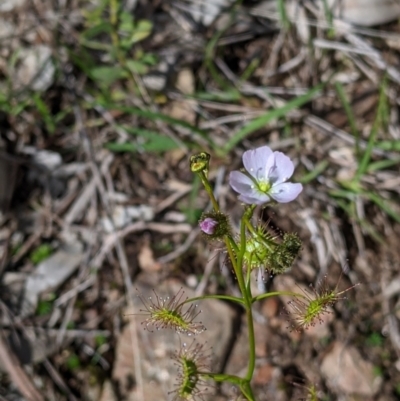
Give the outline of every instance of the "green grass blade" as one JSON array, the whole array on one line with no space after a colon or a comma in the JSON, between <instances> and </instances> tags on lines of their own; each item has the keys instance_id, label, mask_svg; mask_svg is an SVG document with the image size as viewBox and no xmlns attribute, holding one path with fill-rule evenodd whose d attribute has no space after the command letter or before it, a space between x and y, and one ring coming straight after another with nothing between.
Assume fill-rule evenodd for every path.
<instances>
[{"instance_id":1,"label":"green grass blade","mask_svg":"<svg viewBox=\"0 0 400 401\"><path fill-rule=\"evenodd\" d=\"M400 214L393 210L386 200L385 200L377 194L370 192L369 193L365 193L366 196L379 207L389 216L393 218L396 222L400 223Z\"/></svg>"},{"instance_id":2,"label":"green grass blade","mask_svg":"<svg viewBox=\"0 0 400 401\"><path fill-rule=\"evenodd\" d=\"M303 184L307 184L312 181L317 177L328 167L329 163L327 160L323 160L322 162L318 163L315 167L313 171L311 171L307 174L300 178L298 181Z\"/></svg>"},{"instance_id":3,"label":"green grass blade","mask_svg":"<svg viewBox=\"0 0 400 401\"><path fill-rule=\"evenodd\" d=\"M356 155L360 155L360 145L359 147L360 136L359 131L357 127L356 120L349 101L347 98L346 94L343 87L341 83L337 82L335 82L335 87L338 94L339 98L346 113L350 126L350 128L351 132L355 139L356 143Z\"/></svg>"},{"instance_id":4,"label":"green grass blade","mask_svg":"<svg viewBox=\"0 0 400 401\"><path fill-rule=\"evenodd\" d=\"M49 132L50 134L54 134L56 126L51 113L46 103L44 102L39 94L35 93L32 97L33 100L38 111L46 126L46 128Z\"/></svg>"},{"instance_id":5,"label":"green grass blade","mask_svg":"<svg viewBox=\"0 0 400 401\"><path fill-rule=\"evenodd\" d=\"M255 131L262 128L267 124L273 120L279 118L283 117L292 110L302 106L313 99L317 93L319 93L325 85L323 82L308 91L307 93L296 98L290 101L285 105L281 107L276 109L270 110L264 114L257 118L252 121L237 132L234 135L227 143L223 149L223 151L225 154L229 152L242 140Z\"/></svg>"},{"instance_id":6,"label":"green grass blade","mask_svg":"<svg viewBox=\"0 0 400 401\"><path fill-rule=\"evenodd\" d=\"M193 95L194 96L189 96L187 97L193 99L204 100L222 102L238 102L242 97L239 91L233 88L232 90L232 88L225 91L220 91L198 92Z\"/></svg>"},{"instance_id":7,"label":"green grass blade","mask_svg":"<svg viewBox=\"0 0 400 401\"><path fill-rule=\"evenodd\" d=\"M367 172L370 173L376 171L385 169L389 168L398 164L400 164L400 157L397 157L393 159L388 159L382 160L375 162L369 164Z\"/></svg>"},{"instance_id":8,"label":"green grass blade","mask_svg":"<svg viewBox=\"0 0 400 401\"><path fill-rule=\"evenodd\" d=\"M334 38L335 36L335 32L333 24L333 15L331 10L328 4L327 0L323 0L323 6L325 15L329 28L327 35L328 35L328 38Z\"/></svg>"},{"instance_id":9,"label":"green grass blade","mask_svg":"<svg viewBox=\"0 0 400 401\"><path fill-rule=\"evenodd\" d=\"M380 149L382 150L389 151L400 151L400 141L398 140L389 140L385 141L381 141L376 143L375 146Z\"/></svg>"},{"instance_id":10,"label":"green grass blade","mask_svg":"<svg viewBox=\"0 0 400 401\"><path fill-rule=\"evenodd\" d=\"M278 8L280 19L282 26L284 29L286 31L290 29L290 23L289 19L287 15L285 4L285 0L277 0L278 4Z\"/></svg>"},{"instance_id":11,"label":"green grass blade","mask_svg":"<svg viewBox=\"0 0 400 401\"><path fill-rule=\"evenodd\" d=\"M130 142L124 143L118 143L114 142L112 143L108 143L104 145L106 148L112 151L117 153L122 152L128 152L133 153L138 151L138 146L134 143Z\"/></svg>"},{"instance_id":12,"label":"green grass blade","mask_svg":"<svg viewBox=\"0 0 400 401\"><path fill-rule=\"evenodd\" d=\"M154 153L163 152L174 149L179 148L179 144L173 139L161 133L149 130L127 126L121 125L120 127L125 131L132 135L142 138L142 143L137 143L132 146L132 150L128 146L128 151L134 151L134 148L147 152L152 152ZM124 151L122 144L108 143L108 148L115 151ZM127 143L123 144L127 145Z\"/></svg>"},{"instance_id":13,"label":"green grass blade","mask_svg":"<svg viewBox=\"0 0 400 401\"><path fill-rule=\"evenodd\" d=\"M221 37L229 28L234 22L238 7L243 0L238 0L233 4L229 14L229 18L225 25L224 25L222 29L216 31L216 32L206 46L205 51L204 64L210 73L214 80L222 89L227 90L232 89L232 84L221 74L219 72L214 62L216 55L215 55L218 42Z\"/></svg>"},{"instance_id":14,"label":"green grass blade","mask_svg":"<svg viewBox=\"0 0 400 401\"><path fill-rule=\"evenodd\" d=\"M368 166L370 162L373 149L375 146L376 139L379 129L387 119L386 115L387 111L386 103L387 99L385 91L387 86L385 79L381 85L378 105L377 114L373 125L370 133L366 149L360 162L354 179L358 181L360 180L361 176L365 174L368 169Z\"/></svg>"},{"instance_id":15,"label":"green grass blade","mask_svg":"<svg viewBox=\"0 0 400 401\"><path fill-rule=\"evenodd\" d=\"M134 107L124 106L112 104L96 104L106 109L111 110L111 109L121 111L125 113L135 115L146 118L149 120L158 120L163 121L172 125L180 126L185 128L197 136L202 138L213 150L215 147L207 132L200 129L182 120L176 119L162 113L146 110L142 110Z\"/></svg>"}]
</instances>

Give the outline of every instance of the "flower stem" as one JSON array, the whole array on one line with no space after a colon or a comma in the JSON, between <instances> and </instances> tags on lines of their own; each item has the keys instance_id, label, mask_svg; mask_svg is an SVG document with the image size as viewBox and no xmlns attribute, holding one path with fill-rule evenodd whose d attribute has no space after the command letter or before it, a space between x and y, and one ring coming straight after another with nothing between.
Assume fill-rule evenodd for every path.
<instances>
[{"instance_id":1,"label":"flower stem","mask_svg":"<svg viewBox=\"0 0 400 401\"><path fill-rule=\"evenodd\" d=\"M240 291L242 295L242 299L236 298L234 300L230 298L224 298L235 302L239 302L245 306L248 330L249 352L249 362L246 377L241 379L235 376L210 374L206 376L213 378L216 381L230 381L240 385L240 389L248 401L255 401L254 395L250 385L250 382L254 373L256 356L255 353L255 341L254 324L252 310L253 297L251 293L250 280L245 280L243 268L243 260L246 249L246 225L251 226L250 221L255 209L255 204L246 208L242 217L240 227L240 242L239 247L230 235L226 235L224 239L227 250L238 284ZM220 212L219 206L207 177L206 171L203 169L197 172L216 212Z\"/></svg>"},{"instance_id":2,"label":"flower stem","mask_svg":"<svg viewBox=\"0 0 400 401\"><path fill-rule=\"evenodd\" d=\"M220 211L218 203L214 195L213 190L208 180L204 171L199 171L198 174L201 180L203 185L209 196L212 203L213 207L216 212L218 212Z\"/></svg>"},{"instance_id":3,"label":"flower stem","mask_svg":"<svg viewBox=\"0 0 400 401\"><path fill-rule=\"evenodd\" d=\"M251 220L255 207L254 205L247 208L242 216L240 230L240 250L237 262L240 271L236 272L240 289L244 298L248 330L249 352L249 362L246 377L245 375L246 386L241 389L247 389L244 393L249 400L251 400L247 394L251 395L252 393L251 388L249 383L253 376L255 367L255 361L256 357L255 352L255 341L254 324L252 310L252 297L250 284L250 280L245 285L242 265L243 261L243 257L246 250L246 221Z\"/></svg>"},{"instance_id":4,"label":"flower stem","mask_svg":"<svg viewBox=\"0 0 400 401\"><path fill-rule=\"evenodd\" d=\"M275 296L279 296L279 295L296 297L296 298L300 297L304 299L309 299L303 294L297 293L289 291L275 291L277 292L272 292L261 294L252 298L252 303L271 297Z\"/></svg>"},{"instance_id":5,"label":"flower stem","mask_svg":"<svg viewBox=\"0 0 400 401\"><path fill-rule=\"evenodd\" d=\"M249 352L249 362L246 377L245 377L248 382L252 379L255 367L255 361L256 357L255 352L255 341L254 324L252 312L252 304L250 298L249 303L246 302L246 314L248 326L248 330Z\"/></svg>"},{"instance_id":6,"label":"flower stem","mask_svg":"<svg viewBox=\"0 0 400 401\"><path fill-rule=\"evenodd\" d=\"M249 381L244 381L240 387L243 394L247 399L249 401L255 401L255 398Z\"/></svg>"},{"instance_id":7,"label":"flower stem","mask_svg":"<svg viewBox=\"0 0 400 401\"><path fill-rule=\"evenodd\" d=\"M215 295L209 294L211 295L204 295L187 299L180 304L179 306L194 302L199 300L210 299L216 299L225 300L244 305L244 300L241 298L233 296L225 295Z\"/></svg>"}]
</instances>

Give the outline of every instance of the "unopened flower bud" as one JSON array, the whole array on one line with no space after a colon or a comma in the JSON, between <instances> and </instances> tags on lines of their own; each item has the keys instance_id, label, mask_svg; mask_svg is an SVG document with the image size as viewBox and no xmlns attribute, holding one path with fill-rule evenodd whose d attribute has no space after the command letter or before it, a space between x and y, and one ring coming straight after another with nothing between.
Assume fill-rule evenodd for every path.
<instances>
[{"instance_id":1,"label":"unopened flower bud","mask_svg":"<svg viewBox=\"0 0 400 401\"><path fill-rule=\"evenodd\" d=\"M212 212L205 212L201 217L199 223L200 228L207 239L216 240L222 240L225 235L229 235L231 233L231 229L228 217L224 214L220 212L210 211Z\"/></svg>"},{"instance_id":2,"label":"unopened flower bud","mask_svg":"<svg viewBox=\"0 0 400 401\"><path fill-rule=\"evenodd\" d=\"M203 221L200 221L199 225L201 230L206 234L209 235L213 235L218 224L218 222L214 219L210 217L206 217Z\"/></svg>"}]
</instances>

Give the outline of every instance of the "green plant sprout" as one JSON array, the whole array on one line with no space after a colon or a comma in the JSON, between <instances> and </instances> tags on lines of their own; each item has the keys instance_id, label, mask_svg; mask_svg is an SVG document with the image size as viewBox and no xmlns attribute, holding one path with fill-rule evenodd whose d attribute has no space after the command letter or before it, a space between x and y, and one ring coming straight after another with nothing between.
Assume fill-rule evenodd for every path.
<instances>
[{"instance_id":1,"label":"green plant sprout","mask_svg":"<svg viewBox=\"0 0 400 401\"><path fill-rule=\"evenodd\" d=\"M247 369L247 373L243 376L230 375L211 371L207 352L201 344L195 340L191 344L184 343L174 357L179 371L177 384L172 393L175 401L194 400L202 400L207 388L206 381L228 382L238 386L245 400L256 401L251 383L256 365L256 342L252 307L254 303L273 296L288 295L294 297L286 309L291 321L290 329L297 331L304 330L322 321L323 317L337 301L343 299L342 294L355 286L339 292L337 288L330 289L325 282L322 287L299 293L280 291L264 293L253 297L250 284L252 271L273 275L288 272L301 249L301 239L294 233L286 233L281 236L272 235L262 223L253 223L253 215L257 206L269 202L286 203L294 200L303 190L302 184L289 182L295 168L289 157L280 152L273 152L267 145L259 148L244 152L243 157L244 170L230 172L229 184L239 194L238 199L244 204L239 233L234 233L228 216L221 211L208 178L210 155L204 152L192 156L190 160L191 171L198 176L211 200L213 210L203 213L199 222L203 236L211 242L224 244L228 257L228 262L234 272L241 295L237 296L214 294L185 299L182 289L174 297L162 298L157 295L146 300L139 294L144 307L141 311L146 317L142 324L149 332L165 328L173 329L179 334L193 336L200 334L205 328L201 322L197 320L199 314L193 302L205 299L219 299L238 304L245 309L247 321L249 357ZM315 391L311 399L317 400Z\"/></svg>"},{"instance_id":2,"label":"green plant sprout","mask_svg":"<svg viewBox=\"0 0 400 401\"><path fill-rule=\"evenodd\" d=\"M53 252L53 247L49 244L45 243L38 246L38 247L33 250L30 256L30 261L34 264L36 265L40 263L49 257Z\"/></svg>"}]
</instances>

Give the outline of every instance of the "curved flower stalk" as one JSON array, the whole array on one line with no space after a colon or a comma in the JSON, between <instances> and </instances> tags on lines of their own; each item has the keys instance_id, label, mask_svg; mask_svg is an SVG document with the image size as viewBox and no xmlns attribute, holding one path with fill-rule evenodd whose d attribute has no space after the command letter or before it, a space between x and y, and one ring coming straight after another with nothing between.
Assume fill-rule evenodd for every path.
<instances>
[{"instance_id":1,"label":"curved flower stalk","mask_svg":"<svg viewBox=\"0 0 400 401\"><path fill-rule=\"evenodd\" d=\"M176 388L170 394L175 394L174 401L183 401L190 400L194 401L199 400L204 400L203 396L206 394L210 386L204 379L203 376L209 372L211 362L211 358L204 349L204 345L194 341L190 344L183 343L180 349L173 357L178 368L178 374Z\"/></svg>"},{"instance_id":2,"label":"curved flower stalk","mask_svg":"<svg viewBox=\"0 0 400 401\"><path fill-rule=\"evenodd\" d=\"M190 336L199 334L205 330L204 324L194 321L201 312L197 310L197 304L192 304L184 311L184 303L188 298L181 300L184 295L184 291L180 289L177 294L172 297L161 298L154 290L154 297L148 297L147 302L141 294L138 295L145 309L141 309L140 311L143 315L148 316L142 323L145 329L151 332L155 329L158 330L168 328L172 329L180 333L186 334Z\"/></svg>"},{"instance_id":3,"label":"curved flower stalk","mask_svg":"<svg viewBox=\"0 0 400 401\"><path fill-rule=\"evenodd\" d=\"M243 163L245 168L245 172L235 171L231 172L229 178L230 186L241 195L237 199L247 204L251 204L260 205L268 202L272 199L279 203L286 203L292 201L299 195L303 188L301 184L287 182L293 174L294 170L294 166L289 157L280 152L273 152L268 146L265 146L244 152L243 157Z\"/></svg>"}]
</instances>

